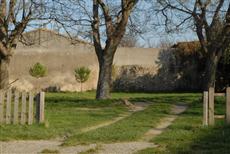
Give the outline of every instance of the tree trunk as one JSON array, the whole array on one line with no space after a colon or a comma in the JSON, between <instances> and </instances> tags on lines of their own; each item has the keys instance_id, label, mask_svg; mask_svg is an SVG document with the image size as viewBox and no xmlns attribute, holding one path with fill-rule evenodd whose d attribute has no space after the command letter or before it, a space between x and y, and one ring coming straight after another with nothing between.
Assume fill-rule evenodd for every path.
<instances>
[{"instance_id":1,"label":"tree trunk","mask_svg":"<svg viewBox=\"0 0 230 154\"><path fill-rule=\"evenodd\" d=\"M206 91L211 87L215 87L216 76L217 68L220 57L217 53L218 52L213 52L207 57L205 69L204 79L203 84L204 82L204 86L203 86L205 91Z\"/></svg>"},{"instance_id":2,"label":"tree trunk","mask_svg":"<svg viewBox=\"0 0 230 154\"><path fill-rule=\"evenodd\" d=\"M80 82L80 87L81 85L80 89L81 87L81 92L83 92L83 84L84 83Z\"/></svg>"},{"instance_id":3,"label":"tree trunk","mask_svg":"<svg viewBox=\"0 0 230 154\"><path fill-rule=\"evenodd\" d=\"M110 94L112 77L112 67L114 54L115 52L110 54L106 54L101 58L102 59L98 58L99 62L99 76L97 86L96 99L106 99L110 98Z\"/></svg>"},{"instance_id":4,"label":"tree trunk","mask_svg":"<svg viewBox=\"0 0 230 154\"><path fill-rule=\"evenodd\" d=\"M10 58L8 57L6 58L0 59L0 89L5 89L9 87L9 70Z\"/></svg>"}]
</instances>

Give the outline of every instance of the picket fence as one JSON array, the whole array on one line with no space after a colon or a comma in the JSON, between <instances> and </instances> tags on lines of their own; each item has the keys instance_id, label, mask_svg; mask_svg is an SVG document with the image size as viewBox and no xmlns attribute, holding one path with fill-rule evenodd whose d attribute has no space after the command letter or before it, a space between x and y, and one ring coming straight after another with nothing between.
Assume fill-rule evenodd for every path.
<instances>
[{"instance_id":1,"label":"picket fence","mask_svg":"<svg viewBox=\"0 0 230 154\"><path fill-rule=\"evenodd\" d=\"M23 125L27 124L30 125L34 123L43 123L45 119L44 113L45 111L45 93L43 92L36 93L30 92L20 92L16 90L9 89L9 90L4 91L0 91L0 125L3 124L19 124Z\"/></svg>"}]
</instances>

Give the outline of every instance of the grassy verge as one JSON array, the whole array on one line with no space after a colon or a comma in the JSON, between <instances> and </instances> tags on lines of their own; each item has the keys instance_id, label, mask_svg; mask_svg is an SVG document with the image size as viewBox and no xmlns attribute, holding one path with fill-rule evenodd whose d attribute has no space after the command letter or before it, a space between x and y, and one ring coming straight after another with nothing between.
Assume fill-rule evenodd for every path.
<instances>
[{"instance_id":1,"label":"grassy verge","mask_svg":"<svg viewBox=\"0 0 230 154\"><path fill-rule=\"evenodd\" d=\"M160 153L164 154L167 153L178 153L176 154L185 153L189 153L193 154L194 153L198 154L205 153L229 153L230 145L230 127L223 124L223 120L216 120L216 127L206 127L202 126L202 104L198 101L194 101L190 109L179 117L174 124L170 126L168 130L152 140L152 141L160 146L157 148L150 148L140 151L139 154L143 154ZM224 114L225 112L224 100L220 98L216 99L216 103L215 108L216 106L215 114Z\"/></svg>"},{"instance_id":2,"label":"grassy verge","mask_svg":"<svg viewBox=\"0 0 230 154\"><path fill-rule=\"evenodd\" d=\"M81 129L99 124L105 121L112 120L110 119L115 118L121 114L125 113L128 109L124 105L115 103L116 102L112 100L98 101L91 99L79 99L77 94L69 93L65 94L48 94L46 98L46 106L45 108L46 112L45 114L46 120L45 124L39 125L40 124L35 124L31 126L21 125L4 125L0 126L0 140L17 140L21 139L26 140L30 139L34 140L39 139L49 139L53 138L66 137L79 133ZM60 100L55 97L58 95L61 99Z\"/></svg>"}]
</instances>

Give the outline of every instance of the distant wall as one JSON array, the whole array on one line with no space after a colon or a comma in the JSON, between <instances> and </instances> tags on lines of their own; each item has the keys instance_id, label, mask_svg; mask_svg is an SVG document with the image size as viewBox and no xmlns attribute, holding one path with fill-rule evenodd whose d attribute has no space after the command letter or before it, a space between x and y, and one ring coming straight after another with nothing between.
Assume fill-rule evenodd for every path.
<instances>
[{"instance_id":1,"label":"distant wall","mask_svg":"<svg viewBox=\"0 0 230 154\"><path fill-rule=\"evenodd\" d=\"M88 81L83 86L83 90L89 90L96 89L98 77L98 63L94 48L91 44L78 39L71 40L67 37L45 29L37 30L25 33L24 36L27 45L19 43L12 58L10 66L10 81L12 82L18 80L11 85L17 88L23 90L42 89L46 89L50 87L57 87L64 91L80 91L80 84L75 80L74 69L81 66L86 66L90 68L92 72ZM114 81L114 89L120 91L169 91L174 90L184 85L185 82L177 82L181 74L175 71L173 72L169 70L173 61L174 63L172 52L151 48L118 48L114 58L114 64L116 67L116 75L112 77ZM29 70L36 62L39 62L48 68L47 76L37 79L29 75Z\"/></svg>"},{"instance_id":2,"label":"distant wall","mask_svg":"<svg viewBox=\"0 0 230 154\"><path fill-rule=\"evenodd\" d=\"M19 89L23 90L40 89L40 88L45 89L49 87L59 87L63 91L80 91L80 84L76 82L74 75L74 69L81 66L86 66L90 68L92 72L89 79L83 86L83 90L89 90L96 89L97 82L98 76L98 65L97 58L92 48L85 48L83 53L82 47L79 52L78 48L74 51L65 51L64 48L58 48L55 52L52 48L48 49L44 49L44 47L23 48L21 47L15 51L15 53L12 58L10 66L10 80L12 81L20 79L14 83L13 86ZM114 65L118 66L129 65L139 65L145 67L150 67L156 71L157 71L157 66L156 62L159 50L155 49L128 48L119 48L116 54L114 61ZM48 71L47 76L39 79L30 76L29 70L36 62L39 62L47 67Z\"/></svg>"}]
</instances>

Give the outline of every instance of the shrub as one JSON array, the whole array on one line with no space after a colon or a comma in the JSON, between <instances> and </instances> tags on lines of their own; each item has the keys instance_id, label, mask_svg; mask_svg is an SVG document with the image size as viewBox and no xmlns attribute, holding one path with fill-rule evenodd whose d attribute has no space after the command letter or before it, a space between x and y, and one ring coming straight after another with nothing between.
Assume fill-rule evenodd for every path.
<instances>
[{"instance_id":1,"label":"shrub","mask_svg":"<svg viewBox=\"0 0 230 154\"><path fill-rule=\"evenodd\" d=\"M89 78L91 71L89 68L85 67L78 67L80 68L76 68L75 71L75 77L77 81L81 84L81 92L82 90L82 83L86 82Z\"/></svg>"},{"instance_id":2,"label":"shrub","mask_svg":"<svg viewBox=\"0 0 230 154\"><path fill-rule=\"evenodd\" d=\"M34 64L34 66L30 68L29 72L31 76L38 78L43 77L45 76L47 72L47 68L43 65L38 62L39 63Z\"/></svg>"}]
</instances>

